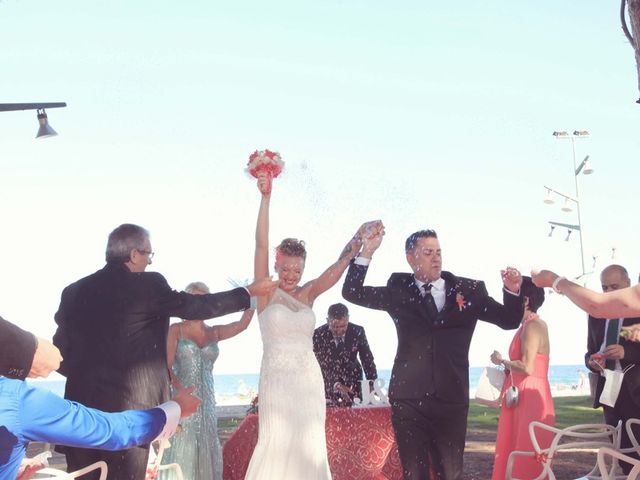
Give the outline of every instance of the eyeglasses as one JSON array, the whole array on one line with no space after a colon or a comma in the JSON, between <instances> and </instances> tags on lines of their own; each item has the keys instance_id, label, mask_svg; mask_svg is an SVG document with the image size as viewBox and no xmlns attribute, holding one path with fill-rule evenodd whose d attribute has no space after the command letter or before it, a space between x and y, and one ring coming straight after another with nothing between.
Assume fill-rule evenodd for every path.
<instances>
[{"instance_id":1,"label":"eyeglasses","mask_svg":"<svg viewBox=\"0 0 640 480\"><path fill-rule=\"evenodd\" d=\"M153 251L143 250L139 250L137 249L139 253L143 254L144 255L148 255L149 260L151 260L154 256L155 253Z\"/></svg>"}]
</instances>

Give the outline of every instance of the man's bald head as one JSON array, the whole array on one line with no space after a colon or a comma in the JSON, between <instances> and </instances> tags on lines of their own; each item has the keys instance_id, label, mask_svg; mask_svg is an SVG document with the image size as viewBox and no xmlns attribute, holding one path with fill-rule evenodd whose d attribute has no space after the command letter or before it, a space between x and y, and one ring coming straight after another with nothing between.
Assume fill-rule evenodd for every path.
<instances>
[{"instance_id":1,"label":"man's bald head","mask_svg":"<svg viewBox=\"0 0 640 480\"><path fill-rule=\"evenodd\" d=\"M607 292L629 287L630 285L630 280L627 269L620 265L614 264L606 267L602 272L600 278L603 292Z\"/></svg>"}]
</instances>

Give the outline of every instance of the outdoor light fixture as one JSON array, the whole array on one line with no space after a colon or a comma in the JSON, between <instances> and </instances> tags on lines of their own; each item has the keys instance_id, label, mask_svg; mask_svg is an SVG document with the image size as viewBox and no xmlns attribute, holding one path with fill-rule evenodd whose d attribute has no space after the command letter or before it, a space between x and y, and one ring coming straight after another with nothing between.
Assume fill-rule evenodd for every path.
<instances>
[{"instance_id":1,"label":"outdoor light fixture","mask_svg":"<svg viewBox=\"0 0 640 480\"><path fill-rule=\"evenodd\" d=\"M37 118L39 123L39 127L36 138L46 138L58 135L56 131L48 124L48 117L45 111L46 108L59 108L68 106L65 102L54 102L52 103L12 103L4 104L0 103L0 112L10 111L31 110L37 110Z\"/></svg>"},{"instance_id":2,"label":"outdoor light fixture","mask_svg":"<svg viewBox=\"0 0 640 480\"><path fill-rule=\"evenodd\" d=\"M36 138L46 138L58 135L56 131L49 125L48 121L48 117L46 113L44 108L37 110L37 115L38 121L40 125L37 133Z\"/></svg>"},{"instance_id":3,"label":"outdoor light fixture","mask_svg":"<svg viewBox=\"0 0 640 480\"><path fill-rule=\"evenodd\" d=\"M583 278L588 274L593 272L586 272L585 265L583 239L583 234L581 226L581 210L578 180L578 175L581 173L588 175L592 174L594 170L590 163L588 154L578 165L576 158L575 140L591 136L588 130L573 130L572 134L566 131L555 131L551 134L558 140L570 140L573 164L573 168L575 188L575 196L571 196L558 191L546 185L543 187L548 191L543 203L550 204L554 204L552 196L556 195L564 199L561 210L565 212L572 212L574 209L573 203L575 203L575 207L577 214L577 224L566 224L555 222L549 222L552 226L551 231L548 236L552 236L553 230L553 226L563 227L567 228L568 230L565 240L569 241L572 231L578 230L580 250L580 258L582 273L577 278Z\"/></svg>"},{"instance_id":4,"label":"outdoor light fixture","mask_svg":"<svg viewBox=\"0 0 640 480\"><path fill-rule=\"evenodd\" d=\"M581 131L575 130L573 133L574 136L579 137L587 137L591 134L588 131L584 130Z\"/></svg>"},{"instance_id":5,"label":"outdoor light fixture","mask_svg":"<svg viewBox=\"0 0 640 480\"><path fill-rule=\"evenodd\" d=\"M594 169L591 165L589 161L589 156L587 156L583 161L581 164L582 168L582 173L585 175L589 175L593 173Z\"/></svg>"}]
</instances>

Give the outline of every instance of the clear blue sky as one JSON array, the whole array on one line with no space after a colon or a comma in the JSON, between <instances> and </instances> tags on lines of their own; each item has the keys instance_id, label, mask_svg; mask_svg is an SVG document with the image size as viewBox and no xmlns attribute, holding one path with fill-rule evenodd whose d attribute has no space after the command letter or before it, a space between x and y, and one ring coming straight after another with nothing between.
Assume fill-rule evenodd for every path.
<instances>
[{"instance_id":1,"label":"clear blue sky","mask_svg":"<svg viewBox=\"0 0 640 480\"><path fill-rule=\"evenodd\" d=\"M279 150L288 166L275 186L272 208L272 244L289 235L308 241L307 279L317 274L336 258L346 240L363 220L382 218L388 234L370 269L369 284L383 284L392 271L408 269L402 252L404 237L418 229L431 226L440 232L445 270L485 280L494 296L500 297L499 269L509 263L526 271L533 266L549 266L569 276L580 273L578 236L564 242L564 231L549 239L547 220L575 223L576 218L542 203L544 184L574 195L571 144L553 139L553 130L590 130L591 138L575 141L578 160L589 154L596 173L580 178L583 227L588 270L597 254L597 271L610 262L611 246L636 280L638 272L638 226L632 200L640 170L639 105L633 52L620 30L617 3L588 0L558 2L308 1L165 2L4 0L0 2L1 102L67 101L69 107L47 111L59 137L36 142L35 111L0 113L0 190L2 226L0 315L50 338L54 331L53 317L64 285L101 267L107 233L121 222L136 222L150 229L156 255L154 266L178 290L194 279L206 281L214 290L228 288L227 277L250 278L258 191L242 170L249 154L258 147ZM586 341L585 315L553 295L541 311L551 326L552 363L581 363ZM259 371L260 352L259 327L255 321L246 333L221 345L220 372ZM393 324L385 315L353 307L352 320L365 326L380 367L390 367L396 346ZM506 352L512 333L479 326L472 348L471 363L482 366L494 348ZM323 322L328 304L341 300L338 286L316 302L317 323Z\"/></svg>"}]
</instances>

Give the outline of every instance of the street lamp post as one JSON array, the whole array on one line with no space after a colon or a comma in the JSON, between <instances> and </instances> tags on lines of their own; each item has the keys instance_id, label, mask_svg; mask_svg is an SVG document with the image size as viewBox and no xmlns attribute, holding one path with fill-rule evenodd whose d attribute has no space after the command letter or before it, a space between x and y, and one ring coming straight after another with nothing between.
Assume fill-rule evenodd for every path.
<instances>
[{"instance_id":1,"label":"street lamp post","mask_svg":"<svg viewBox=\"0 0 640 480\"><path fill-rule=\"evenodd\" d=\"M552 193L564 198L565 204L562 208L563 211L571 211L570 204L575 202L577 214L577 225L550 221L551 229L549 236L551 236L555 227L562 227L567 228L568 232L566 239L568 241L572 231L577 231L579 235L580 249L581 273L580 278L584 278L586 274L584 255L583 232L581 218L578 175L581 173L588 175L594 171L590 164L588 155L578 164L576 159L575 142L575 138L585 138L589 136L589 132L585 130L579 131L577 130L570 134L565 131L554 131L552 135L558 139L570 139L572 148L573 170L575 186L575 198L546 186L547 196L544 203L553 203Z\"/></svg>"}]
</instances>

